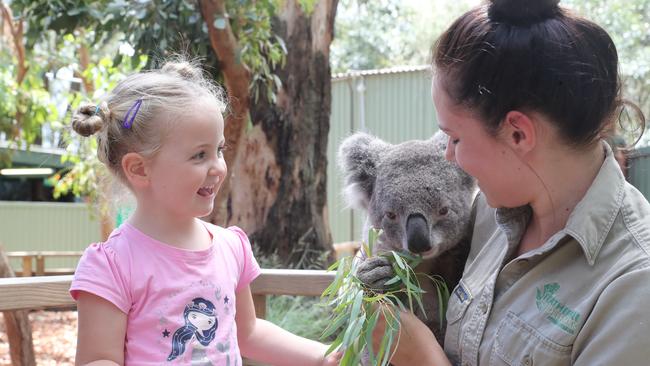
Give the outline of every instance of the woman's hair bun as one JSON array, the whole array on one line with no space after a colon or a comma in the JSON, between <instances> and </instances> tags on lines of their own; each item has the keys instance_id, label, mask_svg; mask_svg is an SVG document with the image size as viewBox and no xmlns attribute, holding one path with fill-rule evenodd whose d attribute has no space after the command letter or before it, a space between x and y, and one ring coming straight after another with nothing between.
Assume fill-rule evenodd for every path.
<instances>
[{"instance_id":1,"label":"woman's hair bun","mask_svg":"<svg viewBox=\"0 0 650 366\"><path fill-rule=\"evenodd\" d=\"M107 108L104 102L99 106L88 103L82 103L80 107L72 114L72 128L79 134L85 137L92 135L102 129L104 125L104 119L107 115Z\"/></svg>"},{"instance_id":2,"label":"woman's hair bun","mask_svg":"<svg viewBox=\"0 0 650 366\"><path fill-rule=\"evenodd\" d=\"M555 15L559 9L558 5L561 0L490 0L488 14L493 21L501 21L516 24L529 24L549 18Z\"/></svg>"},{"instance_id":3,"label":"woman's hair bun","mask_svg":"<svg viewBox=\"0 0 650 366\"><path fill-rule=\"evenodd\" d=\"M169 62L166 62L160 70L164 73L173 74L177 74L182 78L186 80L195 81L200 81L203 77L201 69L197 66L187 61L173 61Z\"/></svg>"}]
</instances>

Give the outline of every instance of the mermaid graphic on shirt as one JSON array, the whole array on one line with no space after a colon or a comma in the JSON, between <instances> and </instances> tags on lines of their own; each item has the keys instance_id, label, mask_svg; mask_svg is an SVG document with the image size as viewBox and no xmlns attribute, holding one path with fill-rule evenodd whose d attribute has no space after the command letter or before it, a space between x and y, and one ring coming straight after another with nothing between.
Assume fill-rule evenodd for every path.
<instances>
[{"instance_id":1,"label":"mermaid graphic on shirt","mask_svg":"<svg viewBox=\"0 0 650 366\"><path fill-rule=\"evenodd\" d=\"M214 338L218 325L217 317L213 303L203 298L197 297L185 306L184 315L185 324L174 332L172 339L172 349L166 361L172 361L181 355L185 352L186 344L189 340L191 347L191 365L212 365L206 354L207 347Z\"/></svg>"}]
</instances>

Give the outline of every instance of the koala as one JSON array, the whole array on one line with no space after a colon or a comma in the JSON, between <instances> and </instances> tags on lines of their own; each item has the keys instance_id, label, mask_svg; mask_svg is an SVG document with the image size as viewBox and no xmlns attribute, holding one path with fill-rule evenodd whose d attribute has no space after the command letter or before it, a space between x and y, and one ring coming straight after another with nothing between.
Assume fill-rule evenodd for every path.
<instances>
[{"instance_id":1,"label":"koala","mask_svg":"<svg viewBox=\"0 0 650 366\"><path fill-rule=\"evenodd\" d=\"M475 181L455 164L445 160L445 151L448 138L444 133L439 132L427 140L413 140L394 145L365 133L357 133L345 139L338 150L338 164L344 175L344 193L349 206L362 210L367 213L362 236L366 243L369 227L381 229L382 233L375 244L375 253L391 251L406 251L423 256L423 260L414 272L442 276L451 292L460 279L469 251L469 244L471 237L471 207L476 191ZM385 289L384 283L394 276L391 265L385 258L376 256L369 259L362 251L357 257L360 261L357 277L368 286L380 290ZM442 346L446 324L440 323L436 290L430 280L420 277L420 284L426 292L423 296L424 315L418 310L416 314L433 332Z\"/></svg>"}]
</instances>

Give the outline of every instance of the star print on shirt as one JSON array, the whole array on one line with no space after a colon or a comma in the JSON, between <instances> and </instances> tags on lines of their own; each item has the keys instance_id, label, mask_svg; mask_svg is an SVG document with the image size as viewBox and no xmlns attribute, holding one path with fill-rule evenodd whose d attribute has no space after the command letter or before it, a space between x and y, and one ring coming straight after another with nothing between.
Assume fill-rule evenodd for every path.
<instances>
[{"instance_id":1,"label":"star print on shirt","mask_svg":"<svg viewBox=\"0 0 650 366\"><path fill-rule=\"evenodd\" d=\"M169 337L170 333L166 328L162 334L163 334L163 337Z\"/></svg>"},{"instance_id":2,"label":"star print on shirt","mask_svg":"<svg viewBox=\"0 0 650 366\"><path fill-rule=\"evenodd\" d=\"M229 300L229 299L226 295L224 298L224 304L228 304Z\"/></svg>"}]
</instances>

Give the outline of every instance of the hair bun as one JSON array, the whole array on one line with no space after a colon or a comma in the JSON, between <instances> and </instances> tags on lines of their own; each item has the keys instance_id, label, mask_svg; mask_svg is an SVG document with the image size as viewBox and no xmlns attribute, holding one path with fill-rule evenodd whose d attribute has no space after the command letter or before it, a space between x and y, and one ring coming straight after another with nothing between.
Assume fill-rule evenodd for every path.
<instances>
[{"instance_id":1,"label":"hair bun","mask_svg":"<svg viewBox=\"0 0 650 366\"><path fill-rule=\"evenodd\" d=\"M549 18L555 15L559 9L558 5L561 0L490 0L489 10L488 10L490 18L495 21L502 21L515 24L529 24Z\"/></svg>"},{"instance_id":2,"label":"hair bun","mask_svg":"<svg viewBox=\"0 0 650 366\"><path fill-rule=\"evenodd\" d=\"M185 61L178 62L166 62L161 69L162 73L176 74L185 80L196 81L202 80L203 76L200 68L189 62Z\"/></svg>"},{"instance_id":3,"label":"hair bun","mask_svg":"<svg viewBox=\"0 0 650 366\"><path fill-rule=\"evenodd\" d=\"M88 103L84 103L72 114L72 128L79 134L85 137L92 135L102 129L104 125L104 119L107 114L107 107L105 103L103 103L99 106Z\"/></svg>"}]
</instances>

